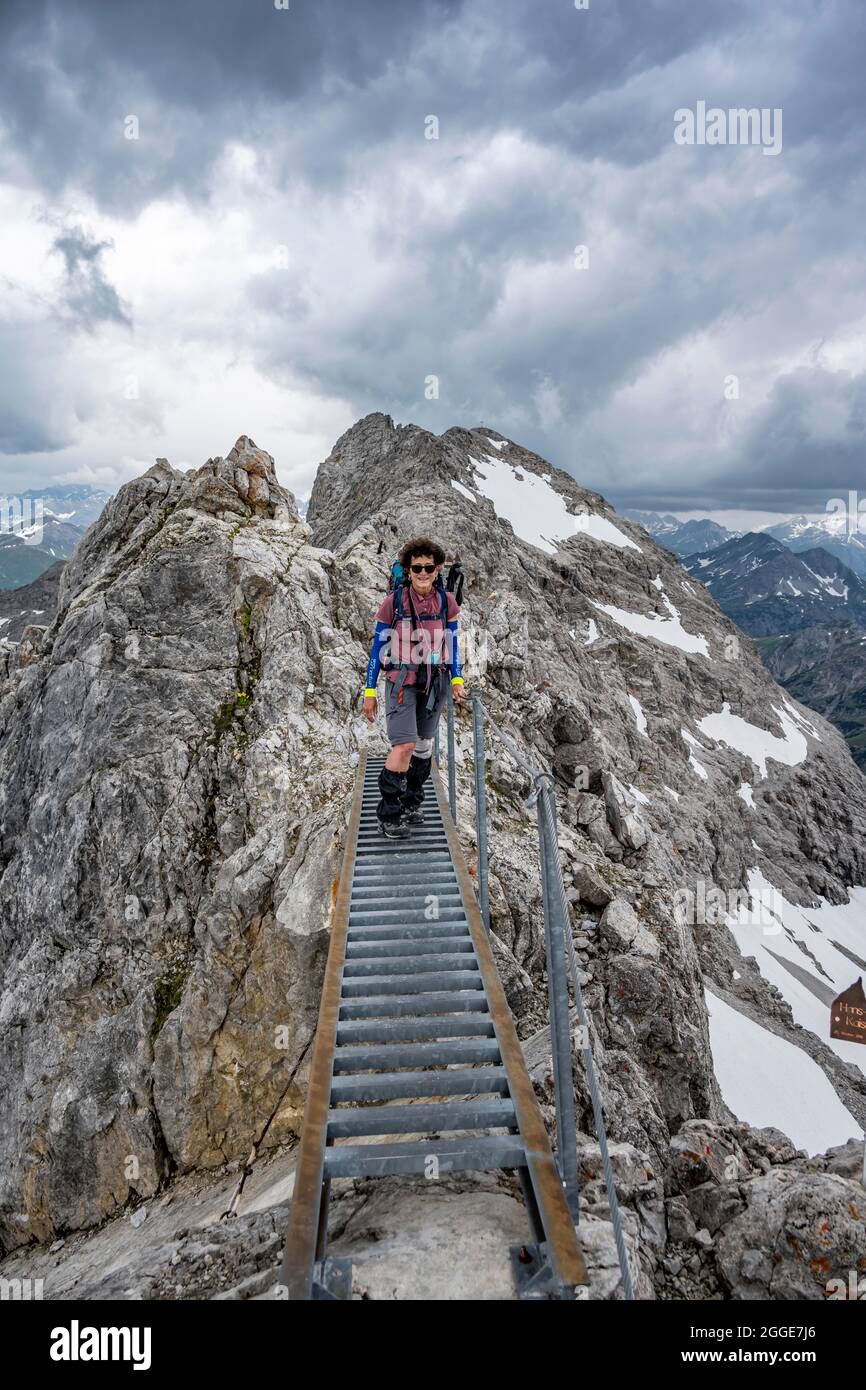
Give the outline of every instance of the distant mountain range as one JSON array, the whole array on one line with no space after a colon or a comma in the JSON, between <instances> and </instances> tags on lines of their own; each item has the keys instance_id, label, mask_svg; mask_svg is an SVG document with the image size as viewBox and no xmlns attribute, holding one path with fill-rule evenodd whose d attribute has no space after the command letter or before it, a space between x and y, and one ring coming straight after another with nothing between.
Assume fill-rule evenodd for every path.
<instances>
[{"instance_id":1,"label":"distant mountain range","mask_svg":"<svg viewBox=\"0 0 866 1390\"><path fill-rule=\"evenodd\" d=\"M866 533L856 530L849 532L846 516L829 515L817 521L801 516L764 529L763 533L780 541L795 552L806 551L818 546L840 559L851 569L861 576L866 576Z\"/></svg>"},{"instance_id":2,"label":"distant mountain range","mask_svg":"<svg viewBox=\"0 0 866 1390\"><path fill-rule=\"evenodd\" d=\"M693 555L684 560L685 568L707 587L724 611L749 635L762 637L797 631L818 624L853 621L866 629L866 583L841 561L818 546L796 554L766 533L750 532L706 553Z\"/></svg>"},{"instance_id":3,"label":"distant mountain range","mask_svg":"<svg viewBox=\"0 0 866 1390\"><path fill-rule=\"evenodd\" d=\"M88 484L56 484L44 489L29 489L19 495L25 498L42 500L45 519L50 515L56 521L70 523L81 532L97 519L111 494L103 489L95 488Z\"/></svg>"},{"instance_id":4,"label":"distant mountain range","mask_svg":"<svg viewBox=\"0 0 866 1390\"><path fill-rule=\"evenodd\" d=\"M681 558L699 552L711 550L723 544L737 534L708 518L694 519L684 522L669 514L623 508L620 514L637 522L664 547Z\"/></svg>"},{"instance_id":5,"label":"distant mountain range","mask_svg":"<svg viewBox=\"0 0 866 1390\"><path fill-rule=\"evenodd\" d=\"M823 546L794 551L767 532L750 532L721 546L684 559L685 569L705 586L726 614L757 641L766 665L776 679L797 698L834 722L844 735L857 762L866 771L866 581Z\"/></svg>"},{"instance_id":6,"label":"distant mountain range","mask_svg":"<svg viewBox=\"0 0 866 1390\"><path fill-rule=\"evenodd\" d=\"M65 560L70 556L89 525L98 517L110 495L104 490L81 484L77 485L57 485L41 490L30 489L16 496L42 503L41 535L35 540L32 523L37 514L35 508L23 507L22 526L18 529L0 531L0 590L11 590L30 584L59 560Z\"/></svg>"},{"instance_id":7,"label":"distant mountain range","mask_svg":"<svg viewBox=\"0 0 866 1390\"><path fill-rule=\"evenodd\" d=\"M829 514L816 519L802 516L785 519L773 525L761 528L757 533L771 537L797 553L820 547L841 560L858 575L866 577L866 531L850 530L846 515ZM683 522L673 515L644 510L622 509L621 514L639 523L663 546L681 558L713 550L742 534L728 529L709 518L698 518Z\"/></svg>"}]
</instances>

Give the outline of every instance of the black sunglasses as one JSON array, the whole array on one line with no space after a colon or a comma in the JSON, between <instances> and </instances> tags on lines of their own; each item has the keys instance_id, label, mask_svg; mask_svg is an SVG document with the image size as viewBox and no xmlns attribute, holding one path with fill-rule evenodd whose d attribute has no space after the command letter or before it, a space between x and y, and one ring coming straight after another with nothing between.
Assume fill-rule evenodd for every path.
<instances>
[{"instance_id":1,"label":"black sunglasses","mask_svg":"<svg viewBox=\"0 0 866 1390\"><path fill-rule=\"evenodd\" d=\"M438 567L436 564L427 565L425 564L411 564L410 567L411 571L416 574L425 573L434 573Z\"/></svg>"}]
</instances>

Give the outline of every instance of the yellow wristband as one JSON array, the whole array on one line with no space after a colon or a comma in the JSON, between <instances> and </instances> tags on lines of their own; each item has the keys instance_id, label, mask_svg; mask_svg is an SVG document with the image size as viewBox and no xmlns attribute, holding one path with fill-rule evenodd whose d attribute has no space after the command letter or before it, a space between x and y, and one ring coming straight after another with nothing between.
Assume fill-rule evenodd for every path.
<instances>
[{"instance_id":1,"label":"yellow wristband","mask_svg":"<svg viewBox=\"0 0 866 1390\"><path fill-rule=\"evenodd\" d=\"M454 676L451 680L451 685L464 685L464 679L459 676Z\"/></svg>"},{"instance_id":2,"label":"yellow wristband","mask_svg":"<svg viewBox=\"0 0 866 1390\"><path fill-rule=\"evenodd\" d=\"M376 688L366 688L364 693L366 698L373 697L374 699L377 695L377 691Z\"/></svg>"}]
</instances>

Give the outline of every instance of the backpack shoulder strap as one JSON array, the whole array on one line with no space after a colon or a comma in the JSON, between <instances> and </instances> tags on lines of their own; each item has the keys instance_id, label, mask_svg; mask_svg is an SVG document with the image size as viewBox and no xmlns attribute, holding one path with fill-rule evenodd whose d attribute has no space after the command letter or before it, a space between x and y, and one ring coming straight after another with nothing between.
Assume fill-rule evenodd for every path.
<instances>
[{"instance_id":1,"label":"backpack shoulder strap","mask_svg":"<svg viewBox=\"0 0 866 1390\"><path fill-rule=\"evenodd\" d=\"M406 616L405 611L404 598L409 589L409 585L404 582L396 584L394 591L394 609L393 620L394 624L403 620ZM410 593L409 600L410 612L412 616L413 624L416 621Z\"/></svg>"},{"instance_id":2,"label":"backpack shoulder strap","mask_svg":"<svg viewBox=\"0 0 866 1390\"><path fill-rule=\"evenodd\" d=\"M403 593L408 603L409 610L413 630L417 628L418 622L418 618L412 597L411 588L411 584L407 582L403 587ZM402 611L402 602L401 604L401 613Z\"/></svg>"},{"instance_id":3,"label":"backpack shoulder strap","mask_svg":"<svg viewBox=\"0 0 866 1390\"><path fill-rule=\"evenodd\" d=\"M464 574L461 561L458 557L449 568L446 585L446 588L453 593L458 606L462 604L462 594L463 590Z\"/></svg>"}]
</instances>

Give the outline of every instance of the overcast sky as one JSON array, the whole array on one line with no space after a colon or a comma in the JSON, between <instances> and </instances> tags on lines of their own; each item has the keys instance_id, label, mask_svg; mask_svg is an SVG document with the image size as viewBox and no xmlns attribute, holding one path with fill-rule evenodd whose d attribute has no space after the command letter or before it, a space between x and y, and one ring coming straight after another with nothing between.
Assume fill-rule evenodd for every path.
<instances>
[{"instance_id":1,"label":"overcast sky","mask_svg":"<svg viewBox=\"0 0 866 1390\"><path fill-rule=\"evenodd\" d=\"M571 0L297 0L278 10L272 0L2 0L0 14L0 488L7 492L69 479L114 487L161 457L196 466L247 432L275 457L280 478L302 496L338 434L373 409L438 431L483 423L530 446L618 504L695 512L822 511L828 498L866 485L866 187L864 149L864 0L593 0L582 10ZM782 109L781 147L677 143L675 111L699 107Z\"/></svg>"}]
</instances>

